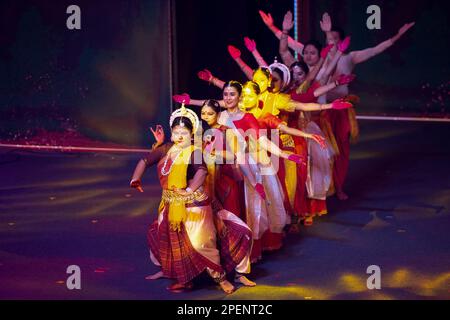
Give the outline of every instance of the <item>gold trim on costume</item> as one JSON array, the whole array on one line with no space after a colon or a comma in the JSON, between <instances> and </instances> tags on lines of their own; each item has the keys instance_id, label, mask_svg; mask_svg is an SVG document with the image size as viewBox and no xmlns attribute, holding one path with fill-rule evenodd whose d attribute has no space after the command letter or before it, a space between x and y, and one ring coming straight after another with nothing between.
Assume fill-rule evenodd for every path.
<instances>
[{"instance_id":1,"label":"gold trim on costume","mask_svg":"<svg viewBox=\"0 0 450 320\"><path fill-rule=\"evenodd\" d=\"M162 195L162 201L166 203L185 202L183 203L189 204L195 202L193 201L199 202L207 200L208 198L207 194L201 189L196 190L196 191L191 194L183 196L172 190L164 189Z\"/></svg>"}]
</instances>

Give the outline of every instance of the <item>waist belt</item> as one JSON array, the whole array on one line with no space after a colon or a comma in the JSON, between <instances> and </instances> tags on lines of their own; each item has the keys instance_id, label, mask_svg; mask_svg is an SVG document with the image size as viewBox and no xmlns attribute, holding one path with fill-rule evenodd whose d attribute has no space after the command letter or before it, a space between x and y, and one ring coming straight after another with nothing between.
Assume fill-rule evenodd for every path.
<instances>
[{"instance_id":1,"label":"waist belt","mask_svg":"<svg viewBox=\"0 0 450 320\"><path fill-rule=\"evenodd\" d=\"M195 202L201 202L207 200L208 198L207 194L202 190L204 189L199 189L192 193L188 195L181 195L176 192L172 190L164 189L162 195L162 201L166 203L183 202L187 204Z\"/></svg>"}]
</instances>

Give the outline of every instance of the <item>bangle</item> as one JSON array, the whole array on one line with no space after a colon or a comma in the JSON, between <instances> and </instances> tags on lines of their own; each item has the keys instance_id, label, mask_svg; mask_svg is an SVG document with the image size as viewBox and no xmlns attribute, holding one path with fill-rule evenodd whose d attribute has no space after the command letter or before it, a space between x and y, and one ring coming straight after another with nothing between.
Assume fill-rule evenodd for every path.
<instances>
[{"instance_id":1,"label":"bangle","mask_svg":"<svg viewBox=\"0 0 450 320\"><path fill-rule=\"evenodd\" d=\"M284 34L288 35L289 33L289 31L288 30L284 30L283 29L282 34Z\"/></svg>"},{"instance_id":2,"label":"bangle","mask_svg":"<svg viewBox=\"0 0 450 320\"><path fill-rule=\"evenodd\" d=\"M189 187L188 186L185 190L186 192L191 193L194 191Z\"/></svg>"}]
</instances>

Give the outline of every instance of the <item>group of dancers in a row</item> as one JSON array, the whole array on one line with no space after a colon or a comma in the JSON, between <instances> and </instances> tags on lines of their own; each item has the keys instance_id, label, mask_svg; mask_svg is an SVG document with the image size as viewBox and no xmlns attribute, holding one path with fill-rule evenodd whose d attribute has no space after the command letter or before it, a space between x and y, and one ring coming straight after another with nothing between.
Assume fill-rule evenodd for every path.
<instances>
[{"instance_id":1,"label":"group of dancers in a row","mask_svg":"<svg viewBox=\"0 0 450 320\"><path fill-rule=\"evenodd\" d=\"M339 28L333 27L329 14L324 14L319 24L326 35L327 44L323 49L318 42L299 43L288 36L293 26L292 13L285 14L281 31L275 27L271 15L260 12L262 20L280 40L279 52L284 63L276 62L268 65L259 53L253 40L245 38L245 43L260 66L254 71L241 59L239 49L228 46L229 53L238 64L249 80L243 84L236 81L223 81L215 77L206 69L198 73L199 78L221 88L223 99L219 101L211 99L193 100L188 94L174 95L174 100L183 105L170 116L171 143L164 143L164 135L161 125L152 131L157 141L149 153L136 166L130 185L142 192L141 178L147 167L156 164L162 191L162 198L158 211L158 218L150 227L147 235L151 261L162 269L146 279L171 278L176 281L167 288L175 292L192 288L192 280L205 270L227 294L236 289L226 276L234 271L234 281L250 287L257 284L247 278L251 264L261 259L263 251L280 249L285 231L297 233L300 225L312 225L313 218L327 213L326 198L334 194L341 200L347 199L343 186L348 169L350 140L357 137L358 132L354 109L357 97L349 95L348 84L355 79L352 71L355 65L365 61L387 49L405 33L414 23L404 25L394 37L372 48L346 53L351 41ZM201 118L185 105L199 106ZM288 48L298 52L302 59L296 61Z\"/></svg>"}]
</instances>

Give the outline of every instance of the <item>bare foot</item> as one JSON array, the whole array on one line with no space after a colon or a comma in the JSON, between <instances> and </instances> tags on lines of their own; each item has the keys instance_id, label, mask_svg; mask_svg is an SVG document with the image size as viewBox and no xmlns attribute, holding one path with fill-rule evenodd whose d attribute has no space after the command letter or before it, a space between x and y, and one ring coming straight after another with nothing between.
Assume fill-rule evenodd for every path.
<instances>
[{"instance_id":1,"label":"bare foot","mask_svg":"<svg viewBox=\"0 0 450 320\"><path fill-rule=\"evenodd\" d=\"M193 286L192 282L189 282L184 284L178 283L174 283L167 287L167 291L168 290L175 293L179 293L187 290L191 290L193 287Z\"/></svg>"},{"instance_id":2,"label":"bare foot","mask_svg":"<svg viewBox=\"0 0 450 320\"><path fill-rule=\"evenodd\" d=\"M347 200L349 198L347 194L346 194L342 191L338 191L337 194L337 198L340 200Z\"/></svg>"},{"instance_id":3,"label":"bare foot","mask_svg":"<svg viewBox=\"0 0 450 320\"><path fill-rule=\"evenodd\" d=\"M219 284L222 289L225 293L229 294L233 293L235 288L234 287L228 280L225 280L219 283Z\"/></svg>"},{"instance_id":4,"label":"bare foot","mask_svg":"<svg viewBox=\"0 0 450 320\"><path fill-rule=\"evenodd\" d=\"M239 282L241 283L245 286L252 287L256 286L256 283L250 280L245 276L242 276L244 275L238 277L234 280Z\"/></svg>"},{"instance_id":5,"label":"bare foot","mask_svg":"<svg viewBox=\"0 0 450 320\"><path fill-rule=\"evenodd\" d=\"M145 279L148 280L155 280L163 277L163 273L162 271L158 271L158 272L152 275L146 276Z\"/></svg>"}]
</instances>

